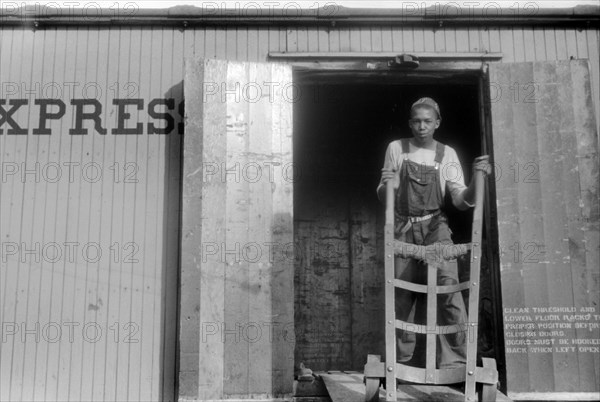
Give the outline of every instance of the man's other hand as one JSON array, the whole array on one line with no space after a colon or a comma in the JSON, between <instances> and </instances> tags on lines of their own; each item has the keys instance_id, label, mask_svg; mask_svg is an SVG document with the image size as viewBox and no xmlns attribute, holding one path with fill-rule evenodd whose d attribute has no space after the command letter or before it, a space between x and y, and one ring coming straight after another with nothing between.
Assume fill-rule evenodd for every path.
<instances>
[{"instance_id":1,"label":"man's other hand","mask_svg":"<svg viewBox=\"0 0 600 402\"><path fill-rule=\"evenodd\" d=\"M483 171L485 175L488 175L492 173L492 167L490 163L489 162L489 155L484 155L478 157L474 159L472 171L474 175L477 170Z\"/></svg>"}]
</instances>

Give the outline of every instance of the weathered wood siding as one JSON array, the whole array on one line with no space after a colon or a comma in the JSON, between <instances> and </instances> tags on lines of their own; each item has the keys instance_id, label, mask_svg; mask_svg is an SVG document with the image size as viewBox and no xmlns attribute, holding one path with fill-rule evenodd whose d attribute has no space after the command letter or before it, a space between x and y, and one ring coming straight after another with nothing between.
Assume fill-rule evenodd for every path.
<instances>
[{"instance_id":1,"label":"weathered wood siding","mask_svg":"<svg viewBox=\"0 0 600 402\"><path fill-rule=\"evenodd\" d=\"M248 84L257 84L253 89L269 90L262 82L292 83L291 67L282 64L232 62L189 58L186 70L186 138L184 150L182 276L186 289L182 290L182 309L185 313L183 332L197 335L185 337L180 396L204 400L292 395L294 356L293 275L294 268L293 251L292 104L282 84L271 93L244 92Z\"/></svg>"},{"instance_id":2,"label":"weathered wood siding","mask_svg":"<svg viewBox=\"0 0 600 402\"><path fill-rule=\"evenodd\" d=\"M507 385L510 394L517 399L529 399L542 392L549 399L561 399L560 393L587 393L588 397L595 398L599 389L600 359L596 343L600 335L598 327L598 306L600 302L599 243L599 204L598 141L595 118L592 112L592 98L587 61L565 61L554 63L524 63L494 66L490 71L490 79L505 91L509 91L514 82L536 82L535 101L516 101L511 97L501 99L492 105L495 162L502 170L496 170L499 242L506 343Z\"/></svg>"},{"instance_id":3,"label":"weathered wood siding","mask_svg":"<svg viewBox=\"0 0 600 402\"><path fill-rule=\"evenodd\" d=\"M73 112L68 103L64 119L48 123L57 132L50 136L15 136L4 133L0 138L2 162L21 164L99 161L105 179L93 184L81 179L34 183L31 175L23 182L18 175L9 175L0 183L2 204L0 232L2 241L26 244L75 241L98 242L107 256L111 244L137 243L140 263L86 263L79 258L72 262L61 260L53 264L32 262L28 256L24 263L10 255L2 261L0 321L42 327L50 322L95 322L102 326L103 336L97 343L85 342L81 337L71 344L65 336L68 327L62 326L63 336L55 343L16 334L0 345L0 399L15 400L46 399L155 399L162 389L169 395L175 376L175 318L177 302L179 171L182 158L177 135L105 136L96 133L79 137L66 134ZM133 96L146 100L143 112L130 107L133 120L148 123L147 102L154 98L181 98L184 57L192 56L242 61L266 61L269 51L388 51L403 52L436 51L487 51L504 53L503 62L534 61L586 58L590 60L592 98L597 117L600 113L599 32L593 29L515 28L428 29L391 27L336 28L264 28L240 27L178 30L170 28L54 28L39 30L0 27L0 99L41 98L34 86L56 83L61 90L80 92L86 83L98 83L103 94L95 95L92 87L87 94L99 98L104 106L102 117L109 130L115 125L111 109L116 90L121 97ZM129 322L139 323L140 342L136 344L114 343L110 326L116 322L121 326ZM139 181L135 186L105 178L114 173L109 167L116 163L137 163ZM350 290L353 277L352 298L361 273L340 273L338 287ZM13 115L29 127L37 127L37 116L22 108ZM181 352L192 357L198 352L182 333ZM93 356L91 366L74 357ZM372 231L371 227L353 228L351 232ZM333 307L328 314L336 317L341 311ZM373 222L373 217L360 217L360 221ZM347 340L363 335L347 333ZM175 125L181 119L174 110ZM374 250L374 242L363 246ZM319 278L302 278L306 283ZM365 256L350 252L359 259Z\"/></svg>"}]
</instances>

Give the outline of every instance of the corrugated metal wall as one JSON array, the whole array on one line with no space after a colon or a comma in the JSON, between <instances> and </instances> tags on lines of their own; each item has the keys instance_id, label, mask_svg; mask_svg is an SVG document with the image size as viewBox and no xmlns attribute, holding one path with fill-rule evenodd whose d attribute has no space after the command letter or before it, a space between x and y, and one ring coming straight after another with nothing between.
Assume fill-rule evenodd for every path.
<instances>
[{"instance_id":1,"label":"corrugated metal wall","mask_svg":"<svg viewBox=\"0 0 600 402\"><path fill-rule=\"evenodd\" d=\"M44 31L0 30L0 80L3 86L3 98L26 99L29 103L10 116L22 127L29 127L28 135L9 135L7 123L0 138L3 175L0 186L2 255L1 290L3 338L0 344L1 401L57 400L158 400L163 390L167 396L174 394L174 368L179 234L178 215L180 192L180 136L175 132L168 135L146 135L146 122L156 122L147 115L149 99L164 98L182 99L181 80L183 65L181 43L174 41L173 32L129 30L51 29ZM88 135L68 135L75 118L71 99L96 98L102 106L101 125L109 134L99 135L87 121ZM127 109L131 116L128 127L139 121L144 124L143 135L111 135L117 116L114 98L142 98L145 102L143 110ZM38 126L39 112L34 99L57 98L65 102L65 115L59 120L49 120L50 135L32 135L32 129ZM181 120L174 112L175 123Z\"/></svg>"},{"instance_id":2,"label":"corrugated metal wall","mask_svg":"<svg viewBox=\"0 0 600 402\"><path fill-rule=\"evenodd\" d=\"M68 135L74 116L68 100L85 96L99 99L103 106L102 121L109 130L117 124L112 98L143 98L145 107L138 112L131 106L131 121L152 122L147 112L148 102L155 98L182 98L183 58L190 55L241 61L265 61L269 51L382 51L412 52L427 51L449 52L486 50L504 53L503 62L590 58L596 115L600 115L599 31L543 28L465 29L403 29L391 27L335 29L319 28L239 28L215 28L180 30L169 28L50 28L36 31L13 28L0 29L0 99L31 99L55 96L67 101L64 118L48 123L55 132L51 135L7 135L7 123L0 138L2 167L0 235L2 239L1 303L2 339L0 346L0 400L155 400L161 392L172 394L175 372L178 235L180 144L176 131L168 135L101 135L95 132L81 136ZM11 116L25 127L37 127L38 115L31 106L20 108ZM78 242L77 254L87 245L96 244L104 255L98 260L78 254L68 258L69 242ZM80 168L90 162L99 163L103 180L93 182ZM47 177L55 172L57 163L62 169L62 177L54 182ZM124 175L133 173L138 183L128 183ZM23 168L35 170L22 178ZM69 166L73 167L73 181L68 178ZM41 164L37 180L35 162ZM175 125L181 119L174 109ZM131 262L131 251L139 262ZM57 250L65 254L55 259Z\"/></svg>"}]
</instances>

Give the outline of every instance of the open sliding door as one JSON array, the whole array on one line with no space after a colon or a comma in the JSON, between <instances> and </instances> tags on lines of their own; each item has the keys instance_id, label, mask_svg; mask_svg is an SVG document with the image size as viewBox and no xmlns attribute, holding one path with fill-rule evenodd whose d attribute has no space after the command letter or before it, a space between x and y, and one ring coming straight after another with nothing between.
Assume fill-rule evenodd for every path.
<instances>
[{"instance_id":1,"label":"open sliding door","mask_svg":"<svg viewBox=\"0 0 600 402\"><path fill-rule=\"evenodd\" d=\"M186 61L185 91L186 109L183 173L182 247L179 394L181 398L218 400L222 399L288 396L292 394L294 341L293 232L292 111L294 96L291 67L279 64L192 59Z\"/></svg>"},{"instance_id":2,"label":"open sliding door","mask_svg":"<svg viewBox=\"0 0 600 402\"><path fill-rule=\"evenodd\" d=\"M497 204L508 395L516 399L571 399L577 397L596 398L600 389L599 271L598 136L594 114L588 64L586 60L495 64L490 66L490 91Z\"/></svg>"}]
</instances>

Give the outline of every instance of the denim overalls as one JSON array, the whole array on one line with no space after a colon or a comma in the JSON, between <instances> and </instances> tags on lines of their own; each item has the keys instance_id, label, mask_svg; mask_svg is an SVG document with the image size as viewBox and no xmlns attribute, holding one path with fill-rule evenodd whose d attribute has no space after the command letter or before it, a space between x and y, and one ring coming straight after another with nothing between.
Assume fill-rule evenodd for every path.
<instances>
[{"instance_id":1,"label":"denim overalls","mask_svg":"<svg viewBox=\"0 0 600 402\"><path fill-rule=\"evenodd\" d=\"M440 165L444 156L444 145L438 142L436 146L435 166L429 166L416 163L408 159L409 147L409 140L404 138L401 142L404 158L400 172L400 184L395 201L395 238L402 241L419 245L429 245L437 242L444 243L452 243L450 231L445 214L440 211L444 201L440 183ZM466 363L466 332L458 332L454 334L437 336L437 354L436 359L438 368L454 367ZM411 321L418 324L426 324L426 295L396 288L396 318L405 321ZM425 336L397 329L397 361L420 367L425 367ZM467 320L464 302L460 293L438 295L438 304L437 325L465 324ZM420 284L426 284L427 268L423 262L397 257L395 261L395 278ZM437 276L438 285L448 285L458 283L456 260L442 264ZM414 319L410 320L414 306Z\"/></svg>"}]
</instances>

